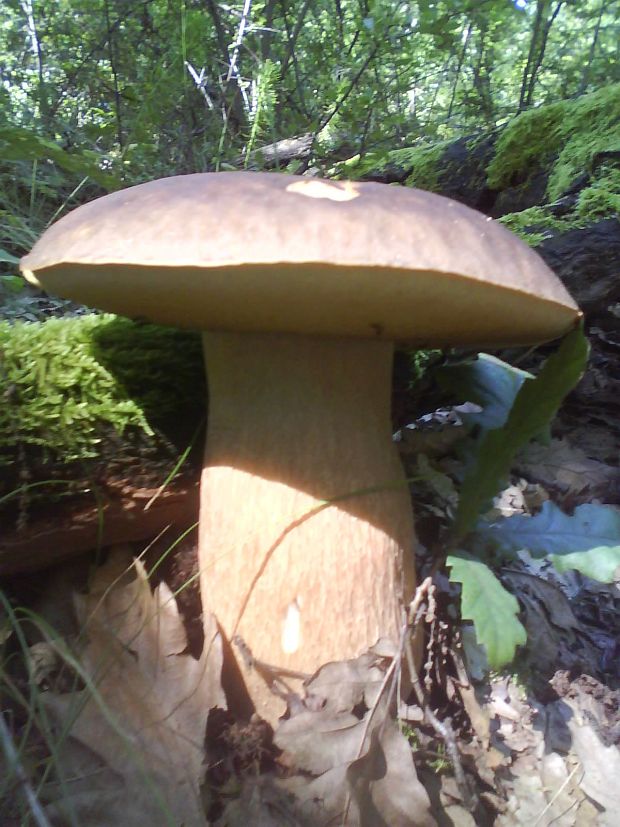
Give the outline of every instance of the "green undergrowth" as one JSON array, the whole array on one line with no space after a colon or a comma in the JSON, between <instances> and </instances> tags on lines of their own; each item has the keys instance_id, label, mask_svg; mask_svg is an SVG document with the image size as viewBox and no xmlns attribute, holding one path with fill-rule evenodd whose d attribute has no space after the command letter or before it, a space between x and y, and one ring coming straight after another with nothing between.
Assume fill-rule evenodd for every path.
<instances>
[{"instance_id":1,"label":"green undergrowth","mask_svg":"<svg viewBox=\"0 0 620 827\"><path fill-rule=\"evenodd\" d=\"M50 319L44 322L0 322L0 399L0 467L15 465L24 451L39 464L95 459L103 455L106 439L135 438L155 443L168 422L191 420L195 424L203 414L206 394L199 335L107 315L91 315L74 318Z\"/></svg>"},{"instance_id":2,"label":"green undergrowth","mask_svg":"<svg viewBox=\"0 0 620 827\"><path fill-rule=\"evenodd\" d=\"M548 200L553 201L561 196L581 172L594 173L592 166L598 153L620 151L620 84L614 84L578 98L543 106L522 113L504 128L497 142L495 154L487 170L489 187L500 190L508 186L515 176L524 177L533 165L540 166L551 165L547 189Z\"/></svg>"},{"instance_id":3,"label":"green undergrowth","mask_svg":"<svg viewBox=\"0 0 620 827\"><path fill-rule=\"evenodd\" d=\"M532 247L536 247L554 232L564 232L575 227L584 226L587 222L583 219L576 217L569 219L555 217L549 208L544 206L536 206L518 212L505 215L500 218L499 222L518 235Z\"/></svg>"},{"instance_id":4,"label":"green undergrowth","mask_svg":"<svg viewBox=\"0 0 620 827\"><path fill-rule=\"evenodd\" d=\"M380 173L391 167L396 168L402 168L404 173L409 173L406 182L407 186L434 191L439 189L439 174L441 170L439 161L452 141L443 141L432 145L428 144L391 150L387 152L370 152L362 157L358 155L340 164L338 171L341 177L356 180L372 173Z\"/></svg>"},{"instance_id":5,"label":"green undergrowth","mask_svg":"<svg viewBox=\"0 0 620 827\"><path fill-rule=\"evenodd\" d=\"M620 84L614 84L587 95L529 110L510 121L501 131L495 147L495 154L486 171L488 188L499 191L514 186L516 181L526 182L532 171L550 170L544 204L501 217L502 223L533 246L538 246L549 234L586 226L591 222L620 214L620 168L615 153L620 153ZM362 157L356 156L339 165L338 173L343 177L357 179L395 167L408 174L405 184L432 191L441 191L442 160L452 141L444 141L436 144L404 148L385 152L371 152ZM560 218L547 205L562 197L579 176L585 173L589 180L581 189L572 209ZM484 135L470 140L469 147L471 152Z\"/></svg>"},{"instance_id":6,"label":"green undergrowth","mask_svg":"<svg viewBox=\"0 0 620 827\"><path fill-rule=\"evenodd\" d=\"M551 234L585 227L599 220L620 215L620 169L615 169L609 165L605 165L601 169L598 177L579 193L574 208L560 218L555 215L550 205L535 206L522 211L502 216L499 221L512 231L523 238L530 246L537 246Z\"/></svg>"}]
</instances>

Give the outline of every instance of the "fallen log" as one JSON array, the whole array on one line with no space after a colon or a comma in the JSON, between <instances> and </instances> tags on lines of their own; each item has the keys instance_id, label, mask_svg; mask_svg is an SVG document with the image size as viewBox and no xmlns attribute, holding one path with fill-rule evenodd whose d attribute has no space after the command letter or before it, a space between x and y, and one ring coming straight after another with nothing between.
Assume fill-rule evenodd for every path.
<instances>
[{"instance_id":1,"label":"fallen log","mask_svg":"<svg viewBox=\"0 0 620 827\"><path fill-rule=\"evenodd\" d=\"M3 531L0 537L0 575L16 574L45 568L80 553L122 542L147 542L164 532L171 544L198 519L198 476L174 481L161 492L154 488L134 488L127 484L117 493L107 494L97 502L95 496L65 501L48 504L27 521L26 525Z\"/></svg>"}]
</instances>

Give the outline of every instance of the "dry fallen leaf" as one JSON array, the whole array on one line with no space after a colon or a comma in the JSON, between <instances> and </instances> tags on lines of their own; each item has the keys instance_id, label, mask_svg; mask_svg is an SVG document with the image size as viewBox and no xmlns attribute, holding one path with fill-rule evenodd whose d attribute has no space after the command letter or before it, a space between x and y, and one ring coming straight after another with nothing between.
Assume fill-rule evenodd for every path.
<instances>
[{"instance_id":1,"label":"dry fallen leaf","mask_svg":"<svg viewBox=\"0 0 620 827\"><path fill-rule=\"evenodd\" d=\"M299 770L318 775L348 762L359 747L363 736L364 722L350 713L333 713L323 710L313 711L305 710L291 718L281 722L277 728L274 740L277 746L285 752L286 763Z\"/></svg>"},{"instance_id":2,"label":"dry fallen leaf","mask_svg":"<svg viewBox=\"0 0 620 827\"><path fill-rule=\"evenodd\" d=\"M277 783L279 787L294 795L296 812L301 823L319 827L341 824L351 827L434 827L435 821L431 815L428 796L417 777L410 746L394 720L379 716L376 724L370 727L370 737L358 759L353 751L348 760L313 779L297 776Z\"/></svg>"},{"instance_id":3,"label":"dry fallen leaf","mask_svg":"<svg viewBox=\"0 0 620 827\"><path fill-rule=\"evenodd\" d=\"M583 776L580 782L581 789L606 812L601 815L600 825L616 825L620 808L620 790L618 782L620 778L620 751L617 744L605 745L596 733L596 718L588 704L568 698L565 702L570 707L572 714L567 723L572 737L572 748L579 760L583 769Z\"/></svg>"},{"instance_id":4,"label":"dry fallen leaf","mask_svg":"<svg viewBox=\"0 0 620 827\"><path fill-rule=\"evenodd\" d=\"M377 666L381 659L370 651L357 658L325 664L317 672L305 685L306 696L313 699L314 706L326 712L336 713L349 711L362 702L371 707L385 673Z\"/></svg>"},{"instance_id":5,"label":"dry fallen leaf","mask_svg":"<svg viewBox=\"0 0 620 827\"><path fill-rule=\"evenodd\" d=\"M535 480L565 497L569 497L572 505L590 501L595 497L605 502L609 491L620 484L620 471L614 467L590 458L583 450L563 440L553 439L548 446L533 442L521 453L516 464L516 470L531 480Z\"/></svg>"},{"instance_id":6,"label":"dry fallen leaf","mask_svg":"<svg viewBox=\"0 0 620 827\"><path fill-rule=\"evenodd\" d=\"M76 612L86 640L79 658L85 690L71 693L44 693L45 706L55 721L59 739L53 765L61 785L47 784L42 792L51 819L73 819L68 823L95 825L169 825L193 827L206 824L200 793L204 772L204 735L209 708L224 703L219 680L222 644L215 628L199 661L184 653L187 641L174 599L163 583L152 594L142 566L137 563L127 578L127 559L113 558L97 572L89 595L75 595Z\"/></svg>"},{"instance_id":7,"label":"dry fallen leaf","mask_svg":"<svg viewBox=\"0 0 620 827\"><path fill-rule=\"evenodd\" d=\"M291 773L286 779L269 776L240 778L240 789L234 800L228 800L216 827L246 827L251 824L266 827L330 827L337 825L348 827L434 827L428 796L417 777L410 744L387 709L386 693L378 693L396 648L382 641L369 652L349 661L326 664L306 684L306 709L300 705L289 711L290 717L280 722L274 734L274 744L283 751L278 761Z\"/></svg>"}]
</instances>

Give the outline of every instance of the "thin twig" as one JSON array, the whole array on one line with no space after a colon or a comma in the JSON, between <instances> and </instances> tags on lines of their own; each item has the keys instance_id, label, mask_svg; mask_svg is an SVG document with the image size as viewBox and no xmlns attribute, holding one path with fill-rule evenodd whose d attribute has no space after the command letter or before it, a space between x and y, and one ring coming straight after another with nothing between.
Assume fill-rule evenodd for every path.
<instances>
[{"instance_id":1,"label":"thin twig","mask_svg":"<svg viewBox=\"0 0 620 827\"><path fill-rule=\"evenodd\" d=\"M251 650L243 638L239 635L234 635L231 641L237 648L246 668L254 670L265 682L271 692L288 703L294 694L293 688L286 682L286 678L305 682L311 678L312 674L277 666L254 658Z\"/></svg>"},{"instance_id":2,"label":"thin twig","mask_svg":"<svg viewBox=\"0 0 620 827\"><path fill-rule=\"evenodd\" d=\"M205 87L205 70L203 66L199 74L190 62L185 61L185 66L187 70L192 77L197 88L204 99L210 111L214 111L215 107Z\"/></svg>"},{"instance_id":3,"label":"thin twig","mask_svg":"<svg viewBox=\"0 0 620 827\"><path fill-rule=\"evenodd\" d=\"M322 131L333 118L337 115L341 108L355 88L369 65L377 54L380 44L376 44L371 51L362 65L351 81L347 90L343 93L330 112L323 117L316 129L316 134Z\"/></svg>"},{"instance_id":4,"label":"thin twig","mask_svg":"<svg viewBox=\"0 0 620 827\"><path fill-rule=\"evenodd\" d=\"M237 36L234 42L231 46L233 51L231 56L226 80L226 85L230 82L232 78L235 78L237 84L245 105L246 112L250 112L250 106L246 91L242 83L237 66L238 58L251 8L252 0L245 0L241 19L239 25Z\"/></svg>"},{"instance_id":5,"label":"thin twig","mask_svg":"<svg viewBox=\"0 0 620 827\"><path fill-rule=\"evenodd\" d=\"M233 44L231 44L233 51L230 61L227 78L226 79L227 83L234 76L238 76L237 64L240 48L242 44L245 30L251 7L251 0L245 0L244 6L239 25L237 36Z\"/></svg>"},{"instance_id":6,"label":"thin twig","mask_svg":"<svg viewBox=\"0 0 620 827\"><path fill-rule=\"evenodd\" d=\"M456 782L463 801L471 812L478 807L478 798L471 790L465 775L458 750L454 733L449 722L441 722L431 709L416 666L411 643L411 636L407 636L405 647L405 653L414 691L419 705L422 709L427 720L445 743L447 753L453 767ZM419 587L410 606L409 617L410 626L417 614L422 597L430 588L432 584L431 578L427 577Z\"/></svg>"},{"instance_id":7,"label":"thin twig","mask_svg":"<svg viewBox=\"0 0 620 827\"><path fill-rule=\"evenodd\" d=\"M541 820L552 806L568 784L576 774L578 770L582 768L580 764L578 763L552 797L533 823L532 827L536 827L540 822ZM567 812L573 807L576 802L575 802L565 811Z\"/></svg>"},{"instance_id":8,"label":"thin twig","mask_svg":"<svg viewBox=\"0 0 620 827\"><path fill-rule=\"evenodd\" d=\"M387 710L394 690L398 682L402 660L406 647L410 647L411 626L410 621L411 617L417 614L418 608L424 596L432 584L431 578L426 578L417 589L411 604L407 623L403 624L398 650L395 654L379 688L376 698L366 717L359 748L354 760L358 760L362 755L372 720L376 713L386 690L391 682L387 706ZM345 827L351 803L351 793L349 789L346 796L343 814L342 827ZM395 673L397 679L393 680Z\"/></svg>"}]
</instances>

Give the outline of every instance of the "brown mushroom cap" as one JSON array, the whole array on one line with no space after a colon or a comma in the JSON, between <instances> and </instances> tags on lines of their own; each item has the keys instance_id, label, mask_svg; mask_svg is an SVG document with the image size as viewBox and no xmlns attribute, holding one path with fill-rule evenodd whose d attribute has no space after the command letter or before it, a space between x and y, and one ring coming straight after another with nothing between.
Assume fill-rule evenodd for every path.
<instances>
[{"instance_id":1,"label":"brown mushroom cap","mask_svg":"<svg viewBox=\"0 0 620 827\"><path fill-rule=\"evenodd\" d=\"M336 182L278 174L236 172L194 174L163 179L122 190L80 207L50 227L20 265L27 280L46 290L106 310L168 324L207 330L235 330L385 338L424 345L535 343L562 335L577 321L579 310L556 276L526 244L489 218L454 201L427 192L373 183Z\"/></svg>"}]
</instances>

